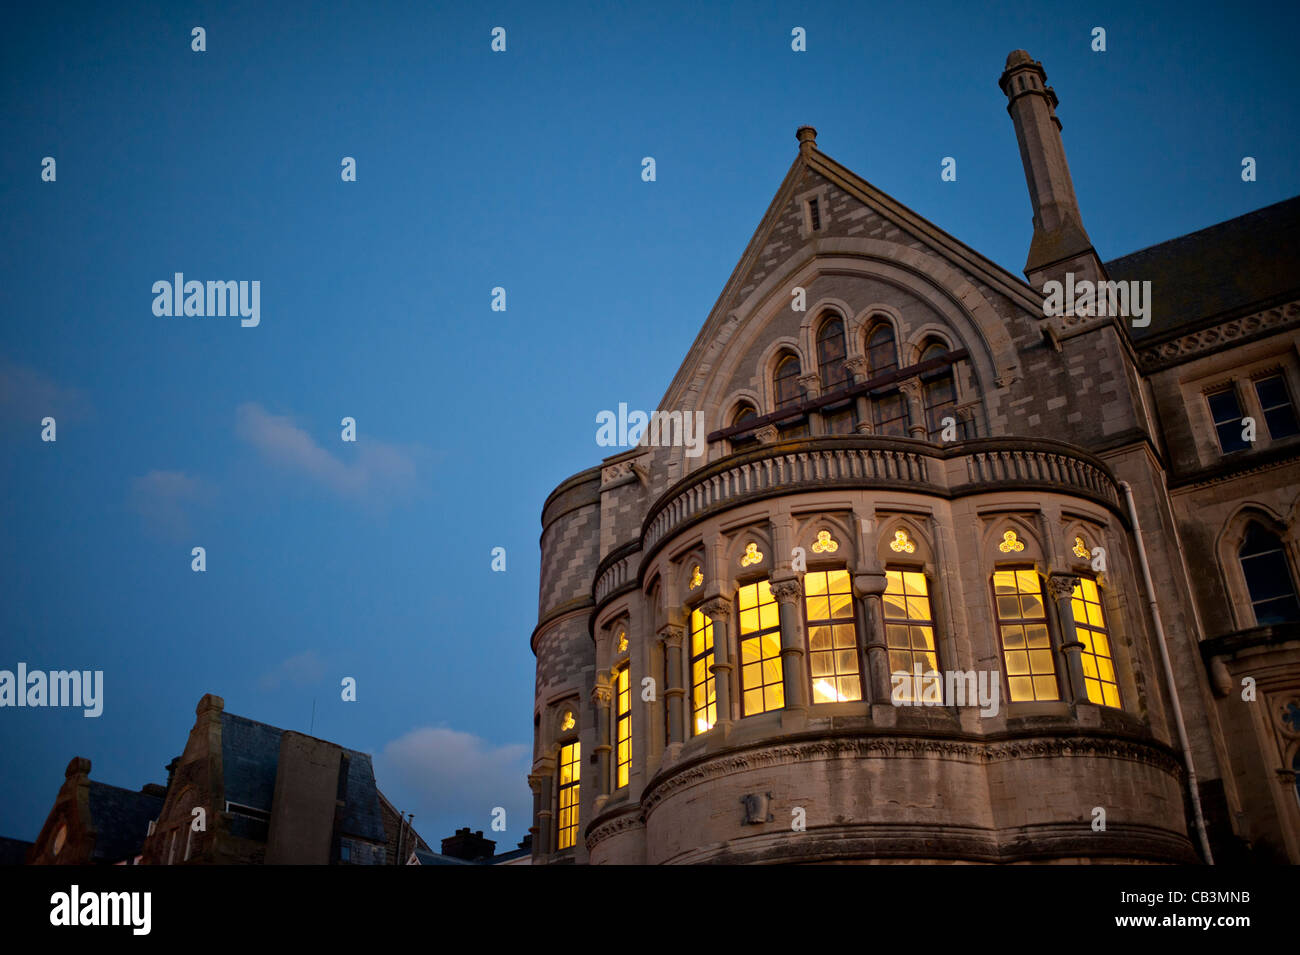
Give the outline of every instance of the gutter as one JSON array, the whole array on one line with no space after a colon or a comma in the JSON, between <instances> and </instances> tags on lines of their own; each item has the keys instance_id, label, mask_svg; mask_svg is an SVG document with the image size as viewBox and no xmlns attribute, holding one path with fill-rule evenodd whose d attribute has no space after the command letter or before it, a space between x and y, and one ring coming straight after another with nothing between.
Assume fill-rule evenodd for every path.
<instances>
[{"instance_id":1,"label":"gutter","mask_svg":"<svg viewBox=\"0 0 1300 955\"><path fill-rule=\"evenodd\" d=\"M1174 675L1169 656L1165 633L1159 611L1133 494L1131 487L1126 481L1120 481L1120 486L1123 490L1137 546L1138 555L1148 602L1155 628L1163 669L1169 692L1178 739L1183 753L1189 791L1195 823L1204 859L1208 865L1213 865L1214 861L1202 810L1193 758L1188 738Z\"/></svg>"}]
</instances>

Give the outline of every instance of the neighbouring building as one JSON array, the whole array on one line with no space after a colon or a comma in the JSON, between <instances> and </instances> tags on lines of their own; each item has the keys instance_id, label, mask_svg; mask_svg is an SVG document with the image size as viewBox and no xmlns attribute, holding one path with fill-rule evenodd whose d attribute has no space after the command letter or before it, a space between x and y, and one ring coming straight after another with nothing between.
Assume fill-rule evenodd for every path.
<instances>
[{"instance_id":1,"label":"neighbouring building","mask_svg":"<svg viewBox=\"0 0 1300 955\"><path fill-rule=\"evenodd\" d=\"M76 756L67 765L64 781L40 834L27 852L26 863L43 865L138 864L149 827L163 806L165 787L149 783L137 792L90 779L91 760Z\"/></svg>"},{"instance_id":2,"label":"neighbouring building","mask_svg":"<svg viewBox=\"0 0 1300 955\"><path fill-rule=\"evenodd\" d=\"M1300 577L1300 198L1106 262L1088 238L1065 158L1055 94L1040 63L1016 50L1000 76L1028 184L1033 230L1022 280L821 153L812 127L798 129L798 155L638 444L560 483L543 505L532 772L534 863L1017 862L1300 862ZM700 415L708 438L697 456L681 426Z\"/></svg>"}]
</instances>

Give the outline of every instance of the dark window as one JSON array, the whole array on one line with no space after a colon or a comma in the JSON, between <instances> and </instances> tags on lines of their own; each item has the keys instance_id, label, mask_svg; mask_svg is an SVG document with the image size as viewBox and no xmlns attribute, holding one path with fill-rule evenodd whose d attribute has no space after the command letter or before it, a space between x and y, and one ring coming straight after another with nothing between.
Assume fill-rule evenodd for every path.
<instances>
[{"instance_id":1,"label":"dark window","mask_svg":"<svg viewBox=\"0 0 1300 955\"><path fill-rule=\"evenodd\" d=\"M349 862L351 857L351 849L349 845L345 844L340 847L340 860L343 862Z\"/></svg>"},{"instance_id":2,"label":"dark window","mask_svg":"<svg viewBox=\"0 0 1300 955\"><path fill-rule=\"evenodd\" d=\"M1230 388L1207 395L1207 399L1221 450L1224 454L1246 449L1251 445L1242 439L1241 411L1235 388Z\"/></svg>"},{"instance_id":3,"label":"dark window","mask_svg":"<svg viewBox=\"0 0 1300 955\"><path fill-rule=\"evenodd\" d=\"M1300 434L1300 426L1297 422L1296 414L1284 380L1279 374L1255 381L1255 387L1268 429L1269 437L1275 440Z\"/></svg>"},{"instance_id":4,"label":"dark window","mask_svg":"<svg viewBox=\"0 0 1300 955\"><path fill-rule=\"evenodd\" d=\"M758 417L757 410L751 405L747 403L742 403L734 414L731 422L732 426L741 426L755 421ZM730 441L733 450L757 444L758 441L754 431L733 436Z\"/></svg>"},{"instance_id":5,"label":"dark window","mask_svg":"<svg viewBox=\"0 0 1300 955\"><path fill-rule=\"evenodd\" d=\"M814 231L819 231L821 227L820 212L818 198L814 198L809 201L809 206L812 229Z\"/></svg>"},{"instance_id":6,"label":"dark window","mask_svg":"<svg viewBox=\"0 0 1300 955\"><path fill-rule=\"evenodd\" d=\"M873 399L874 434L906 437L909 423L908 405L901 392L893 391Z\"/></svg>"},{"instance_id":7,"label":"dark window","mask_svg":"<svg viewBox=\"0 0 1300 955\"><path fill-rule=\"evenodd\" d=\"M1300 607L1281 540L1257 523L1251 522L1239 552L1239 557L1248 588L1257 624L1261 625L1300 620Z\"/></svg>"},{"instance_id":8,"label":"dark window","mask_svg":"<svg viewBox=\"0 0 1300 955\"><path fill-rule=\"evenodd\" d=\"M833 435L847 435L855 433L856 425L856 415L852 406L824 414L826 433Z\"/></svg>"},{"instance_id":9,"label":"dark window","mask_svg":"<svg viewBox=\"0 0 1300 955\"><path fill-rule=\"evenodd\" d=\"M817 353L822 385L825 391L830 391L848 382L848 372L845 366L846 344L843 322L838 317L823 323L817 336Z\"/></svg>"},{"instance_id":10,"label":"dark window","mask_svg":"<svg viewBox=\"0 0 1300 955\"><path fill-rule=\"evenodd\" d=\"M793 355L788 355L781 360L776 369L775 378L776 404L778 409L803 401L804 393L798 381L801 371L799 359Z\"/></svg>"},{"instance_id":11,"label":"dark window","mask_svg":"<svg viewBox=\"0 0 1300 955\"><path fill-rule=\"evenodd\" d=\"M897 369L898 365L894 334L891 325L879 324L871 331L867 340L867 354L868 378L874 378Z\"/></svg>"},{"instance_id":12,"label":"dark window","mask_svg":"<svg viewBox=\"0 0 1300 955\"><path fill-rule=\"evenodd\" d=\"M943 429L942 418L951 417L955 420L956 394L951 365L944 370L931 373L925 377L923 387L923 402L929 440L935 440L939 438ZM948 350L946 346L940 343L929 344L923 351L920 360L924 362L947 354Z\"/></svg>"}]
</instances>

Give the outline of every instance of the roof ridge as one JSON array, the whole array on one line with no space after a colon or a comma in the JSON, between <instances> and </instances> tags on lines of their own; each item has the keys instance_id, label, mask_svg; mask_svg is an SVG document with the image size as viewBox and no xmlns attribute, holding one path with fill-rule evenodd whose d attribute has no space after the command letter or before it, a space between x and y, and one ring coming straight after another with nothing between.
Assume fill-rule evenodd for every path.
<instances>
[{"instance_id":1,"label":"roof ridge","mask_svg":"<svg viewBox=\"0 0 1300 955\"><path fill-rule=\"evenodd\" d=\"M1163 240L1124 254L1115 256L1102 263L1106 265L1136 256L1142 253L1183 240L1191 239L1213 231L1289 203L1300 203L1300 194L1270 204L1180 235Z\"/></svg>"}]
</instances>

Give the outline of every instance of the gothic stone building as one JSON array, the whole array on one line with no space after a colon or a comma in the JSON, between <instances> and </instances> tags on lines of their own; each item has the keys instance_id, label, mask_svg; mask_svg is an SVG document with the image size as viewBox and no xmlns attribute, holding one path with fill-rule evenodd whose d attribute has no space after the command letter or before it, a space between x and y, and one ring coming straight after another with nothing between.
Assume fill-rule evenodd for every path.
<instances>
[{"instance_id":1,"label":"gothic stone building","mask_svg":"<svg viewBox=\"0 0 1300 955\"><path fill-rule=\"evenodd\" d=\"M1022 281L822 154L809 127L798 130L799 154L658 408L703 416L708 446L692 457L664 419L632 448L562 482L543 505L539 621L530 641L535 655L534 863L1091 862L1300 861L1300 627L1296 595L1300 534L1299 198L1106 263L1086 234L1063 149L1055 97L1040 63L1014 51L1001 77L1028 184L1034 230ZM1149 325L1088 304L1044 309L1050 282L1151 281Z\"/></svg>"}]
</instances>

